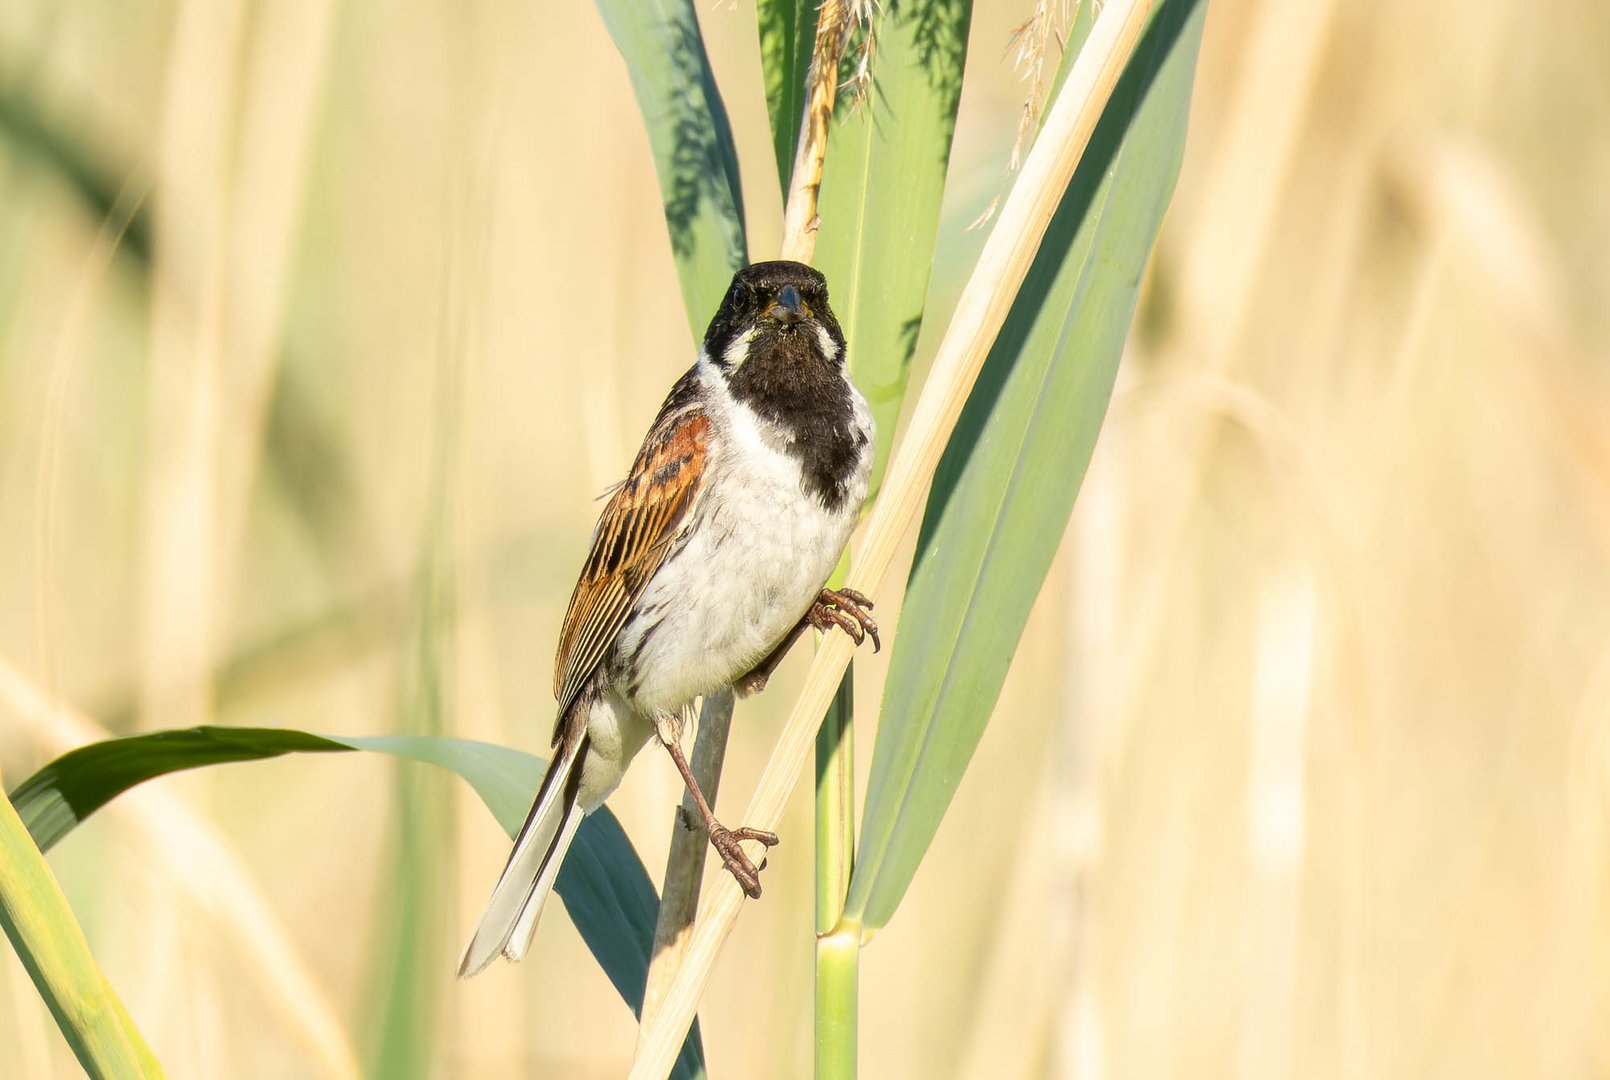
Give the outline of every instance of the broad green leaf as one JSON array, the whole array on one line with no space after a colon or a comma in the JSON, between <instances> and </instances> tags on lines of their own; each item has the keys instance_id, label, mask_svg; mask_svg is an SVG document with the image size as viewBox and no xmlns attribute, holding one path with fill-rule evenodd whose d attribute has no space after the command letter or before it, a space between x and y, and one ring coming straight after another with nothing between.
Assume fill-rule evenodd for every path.
<instances>
[{"instance_id":1,"label":"broad green leaf","mask_svg":"<svg viewBox=\"0 0 1610 1080\"><path fill-rule=\"evenodd\" d=\"M174 772L224 763L260 760L292 753L324 753L369 750L442 767L466 780L512 839L523 822L544 769L542 760L514 749L468 740L421 736L333 737L287 729L200 727L113 739L75 749L47 764L12 791L11 799L38 847L45 851L108 801L138 784ZM654 886L625 833L606 806L585 819L555 885L576 928L622 998L637 1013L640 1009L658 907ZM702 1045L695 1025L679 1059L678 1076L702 1074Z\"/></svg>"},{"instance_id":2,"label":"broad green leaf","mask_svg":"<svg viewBox=\"0 0 1610 1080\"><path fill-rule=\"evenodd\" d=\"M695 340L700 340L728 287L733 273L748 261L737 158L728 118L713 77L692 0L596 0L601 15L624 60L650 140L683 295Z\"/></svg>"},{"instance_id":3,"label":"broad green leaf","mask_svg":"<svg viewBox=\"0 0 1610 1080\"><path fill-rule=\"evenodd\" d=\"M845 917L873 929L886 924L915 874L988 721L1028 615L1066 524L1107 406L1141 278L1177 177L1206 0L1165 0L1140 40L1062 200L938 468L923 522L886 687L869 783L861 843Z\"/></svg>"},{"instance_id":4,"label":"broad green leaf","mask_svg":"<svg viewBox=\"0 0 1610 1080\"><path fill-rule=\"evenodd\" d=\"M0 925L85 1072L95 1078L161 1077L161 1068L92 955L81 930L53 874L11 802L0 797Z\"/></svg>"},{"instance_id":5,"label":"broad green leaf","mask_svg":"<svg viewBox=\"0 0 1610 1080\"><path fill-rule=\"evenodd\" d=\"M818 210L821 222L815 263L828 278L834 310L846 334L852 378L870 403L878 431L873 490L879 484L900 411L924 310L966 54L972 0L907 0L883 6L874 19L874 84L865 101L853 107L843 100L829 137Z\"/></svg>"},{"instance_id":6,"label":"broad green leaf","mask_svg":"<svg viewBox=\"0 0 1610 1080\"><path fill-rule=\"evenodd\" d=\"M817 22L818 4L812 0L756 0L756 8L762 73L779 179L785 200L789 189L807 91L807 84Z\"/></svg>"}]
</instances>

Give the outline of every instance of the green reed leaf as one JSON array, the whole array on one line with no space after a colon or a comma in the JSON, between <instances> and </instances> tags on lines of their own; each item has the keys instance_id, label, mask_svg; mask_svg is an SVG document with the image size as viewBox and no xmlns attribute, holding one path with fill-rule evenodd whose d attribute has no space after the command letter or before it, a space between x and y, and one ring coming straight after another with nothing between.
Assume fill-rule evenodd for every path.
<instances>
[{"instance_id":1,"label":"green reed leaf","mask_svg":"<svg viewBox=\"0 0 1610 1080\"><path fill-rule=\"evenodd\" d=\"M834 309L846 335L852 377L870 404L878 430L873 489L875 494L894 434L923 317L967 49L972 0L906 0L898 5L885 3L874 17L874 83L863 103L852 105L844 93L829 138L818 210L821 224L815 262L829 280ZM853 41L846 66L856 63Z\"/></svg>"},{"instance_id":2,"label":"green reed leaf","mask_svg":"<svg viewBox=\"0 0 1610 1080\"><path fill-rule=\"evenodd\" d=\"M887 924L917 870L994 709L1008 666L1068 519L1107 407L1141 279L1177 177L1206 0L1164 0L1137 46L1062 200L937 470L924 518L884 695L860 845L845 918L872 929Z\"/></svg>"},{"instance_id":3,"label":"green reed leaf","mask_svg":"<svg viewBox=\"0 0 1610 1080\"><path fill-rule=\"evenodd\" d=\"M715 83L692 0L596 0L599 11L626 64L651 145L682 291L695 340L701 340L706 326L728 288L733 272L748 261L737 155L725 108Z\"/></svg>"},{"instance_id":4,"label":"green reed leaf","mask_svg":"<svg viewBox=\"0 0 1610 1080\"><path fill-rule=\"evenodd\" d=\"M789 189L804 107L808 95L807 82L817 23L818 4L810 0L755 0L763 81L780 183L785 201Z\"/></svg>"}]
</instances>

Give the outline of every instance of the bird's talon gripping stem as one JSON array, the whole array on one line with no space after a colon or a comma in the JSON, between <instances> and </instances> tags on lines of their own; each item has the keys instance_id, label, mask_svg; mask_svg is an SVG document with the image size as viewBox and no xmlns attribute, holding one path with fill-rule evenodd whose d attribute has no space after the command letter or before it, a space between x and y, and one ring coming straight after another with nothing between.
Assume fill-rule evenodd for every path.
<instances>
[{"instance_id":1,"label":"bird's talon gripping stem","mask_svg":"<svg viewBox=\"0 0 1610 1080\"><path fill-rule=\"evenodd\" d=\"M713 821L710 830L710 838L712 845L721 856L725 867L732 875L744 893L752 899L758 899L762 893L759 878L760 870L742 849L741 842L745 840L758 841L768 848L779 841L774 833L746 827L735 830L730 830Z\"/></svg>"},{"instance_id":2,"label":"bird's talon gripping stem","mask_svg":"<svg viewBox=\"0 0 1610 1080\"><path fill-rule=\"evenodd\" d=\"M868 636L873 640L874 652L881 651L881 645L877 624L868 612L873 606L872 602L860 592L849 588L835 590L823 588L806 616L806 620L817 629L825 632L834 627L841 629L859 646Z\"/></svg>"},{"instance_id":3,"label":"bird's talon gripping stem","mask_svg":"<svg viewBox=\"0 0 1610 1080\"><path fill-rule=\"evenodd\" d=\"M837 590L822 589L802 619L773 651L752 670L737 681L735 687L741 696L760 692L788 652L808 626L825 632L835 627L843 630L859 646L868 635L873 639L874 653L881 649L877 625L867 612L873 607L872 601L856 590L846 588Z\"/></svg>"}]
</instances>

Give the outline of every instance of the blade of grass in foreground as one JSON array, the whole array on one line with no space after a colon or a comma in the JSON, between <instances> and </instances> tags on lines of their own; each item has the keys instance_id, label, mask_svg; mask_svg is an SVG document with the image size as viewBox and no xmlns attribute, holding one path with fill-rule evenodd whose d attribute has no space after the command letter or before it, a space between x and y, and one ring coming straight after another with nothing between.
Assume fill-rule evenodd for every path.
<instances>
[{"instance_id":1,"label":"blade of grass in foreground","mask_svg":"<svg viewBox=\"0 0 1610 1080\"><path fill-rule=\"evenodd\" d=\"M599 11L624 60L650 140L683 295L695 341L700 339L728 286L733 272L748 261L736 150L725 109L719 95L691 0L596 0Z\"/></svg>"},{"instance_id":2,"label":"blade of grass in foreground","mask_svg":"<svg viewBox=\"0 0 1610 1080\"><path fill-rule=\"evenodd\" d=\"M287 729L206 727L153 733L95 743L73 750L49 763L12 790L11 799L36 844L46 851L104 804L137 784L178 771L232 762L253 761L295 753L327 753L366 749L446 768L467 781L511 838L519 831L544 768L542 760L510 748L468 740L411 736L340 738ZM579 933L622 998L636 1013L640 1008L658 906L654 886L625 833L606 807L586 818L563 865L555 887ZM702 1074L702 1046L696 1024L683 1045L675 1076L690 1077Z\"/></svg>"},{"instance_id":3,"label":"blade of grass in foreground","mask_svg":"<svg viewBox=\"0 0 1610 1080\"><path fill-rule=\"evenodd\" d=\"M1027 618L1064 529L1104 416L1143 272L1175 183L1182 151L1205 0L1165 0L1138 44L1045 235L1040 251L979 377L936 472L919 540L884 698L869 785L860 853L844 914L847 922L873 930L886 924L916 872L988 721Z\"/></svg>"},{"instance_id":4,"label":"blade of grass in foreground","mask_svg":"<svg viewBox=\"0 0 1610 1080\"><path fill-rule=\"evenodd\" d=\"M0 799L0 924L85 1072L93 1078L161 1077L161 1068L93 957L57 881L10 800Z\"/></svg>"}]
</instances>

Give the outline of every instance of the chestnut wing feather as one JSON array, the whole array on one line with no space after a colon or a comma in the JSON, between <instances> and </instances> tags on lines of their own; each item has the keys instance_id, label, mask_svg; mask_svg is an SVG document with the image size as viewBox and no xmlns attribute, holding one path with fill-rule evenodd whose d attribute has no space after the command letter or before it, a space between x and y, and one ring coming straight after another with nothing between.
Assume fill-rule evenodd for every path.
<instances>
[{"instance_id":1,"label":"chestnut wing feather","mask_svg":"<svg viewBox=\"0 0 1610 1080\"><path fill-rule=\"evenodd\" d=\"M698 497L706 463L709 419L690 393L690 373L673 390L634 461L630 474L614 493L599 520L588 557L574 591L562 627L553 685L559 706L556 739L575 696L614 642L638 597L666 557Z\"/></svg>"}]
</instances>

